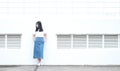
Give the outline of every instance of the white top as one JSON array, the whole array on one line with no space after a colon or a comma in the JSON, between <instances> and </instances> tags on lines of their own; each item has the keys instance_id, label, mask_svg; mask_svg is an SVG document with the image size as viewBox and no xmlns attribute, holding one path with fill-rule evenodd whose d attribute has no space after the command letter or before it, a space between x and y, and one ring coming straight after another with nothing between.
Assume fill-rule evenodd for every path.
<instances>
[{"instance_id":1,"label":"white top","mask_svg":"<svg viewBox=\"0 0 120 71\"><path fill-rule=\"evenodd\" d=\"M35 37L44 37L44 32L40 32L39 31L35 32Z\"/></svg>"}]
</instances>

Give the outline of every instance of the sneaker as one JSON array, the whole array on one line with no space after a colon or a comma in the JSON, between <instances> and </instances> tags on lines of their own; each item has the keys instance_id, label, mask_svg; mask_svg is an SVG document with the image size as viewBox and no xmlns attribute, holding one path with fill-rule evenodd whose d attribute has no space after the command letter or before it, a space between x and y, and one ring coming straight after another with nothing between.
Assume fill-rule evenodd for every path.
<instances>
[{"instance_id":1,"label":"sneaker","mask_svg":"<svg viewBox=\"0 0 120 71\"><path fill-rule=\"evenodd\" d=\"M36 64L39 66L41 66L41 63Z\"/></svg>"}]
</instances>

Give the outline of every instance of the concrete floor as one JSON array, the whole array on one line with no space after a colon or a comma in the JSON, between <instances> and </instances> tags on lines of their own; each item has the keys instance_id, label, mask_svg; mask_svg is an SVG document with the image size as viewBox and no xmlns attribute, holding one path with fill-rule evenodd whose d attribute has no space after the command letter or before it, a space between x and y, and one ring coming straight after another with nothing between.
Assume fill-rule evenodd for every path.
<instances>
[{"instance_id":1,"label":"concrete floor","mask_svg":"<svg viewBox=\"0 0 120 71\"><path fill-rule=\"evenodd\" d=\"M0 71L120 71L120 65L112 65L102 66L98 66L84 65L77 65L63 66L58 66L60 65L56 66L52 66L48 65L49 66L45 65L47 66L38 66L40 67L36 66L0 66Z\"/></svg>"}]
</instances>

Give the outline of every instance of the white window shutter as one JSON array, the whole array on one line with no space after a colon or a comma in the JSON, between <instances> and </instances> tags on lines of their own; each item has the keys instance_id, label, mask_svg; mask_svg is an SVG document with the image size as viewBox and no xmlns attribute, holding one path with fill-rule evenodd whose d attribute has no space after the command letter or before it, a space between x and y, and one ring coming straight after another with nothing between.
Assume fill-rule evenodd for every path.
<instances>
[{"instance_id":1,"label":"white window shutter","mask_svg":"<svg viewBox=\"0 0 120 71\"><path fill-rule=\"evenodd\" d=\"M71 48L71 35L57 35L57 47L60 48Z\"/></svg>"},{"instance_id":2,"label":"white window shutter","mask_svg":"<svg viewBox=\"0 0 120 71\"><path fill-rule=\"evenodd\" d=\"M0 48L4 48L5 46L5 35L0 35Z\"/></svg>"},{"instance_id":3,"label":"white window shutter","mask_svg":"<svg viewBox=\"0 0 120 71\"><path fill-rule=\"evenodd\" d=\"M21 35L7 35L7 47L10 48L20 48L21 40Z\"/></svg>"},{"instance_id":4,"label":"white window shutter","mask_svg":"<svg viewBox=\"0 0 120 71\"><path fill-rule=\"evenodd\" d=\"M102 35L89 35L88 47L91 48L102 48Z\"/></svg>"},{"instance_id":5,"label":"white window shutter","mask_svg":"<svg viewBox=\"0 0 120 71\"><path fill-rule=\"evenodd\" d=\"M73 35L73 48L86 48L87 46L87 40L86 35Z\"/></svg>"},{"instance_id":6,"label":"white window shutter","mask_svg":"<svg viewBox=\"0 0 120 71\"><path fill-rule=\"evenodd\" d=\"M117 35L115 34L68 34L70 35L66 34L59 34L61 35L57 35L57 47L60 48L88 48L86 47L91 48L118 48L118 41L119 43L118 37L118 33Z\"/></svg>"},{"instance_id":7,"label":"white window shutter","mask_svg":"<svg viewBox=\"0 0 120 71\"><path fill-rule=\"evenodd\" d=\"M104 35L104 48L118 48L118 35Z\"/></svg>"}]
</instances>

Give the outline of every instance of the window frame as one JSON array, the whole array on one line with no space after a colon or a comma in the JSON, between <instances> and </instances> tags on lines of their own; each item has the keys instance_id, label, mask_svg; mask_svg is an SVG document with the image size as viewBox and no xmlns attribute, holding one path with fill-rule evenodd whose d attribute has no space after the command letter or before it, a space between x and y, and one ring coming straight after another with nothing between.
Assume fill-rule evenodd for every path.
<instances>
[{"instance_id":1,"label":"window frame","mask_svg":"<svg viewBox=\"0 0 120 71\"><path fill-rule=\"evenodd\" d=\"M70 35L71 37L71 47L69 47L69 48L75 49L74 44L74 35L79 35L77 36L81 35L79 36L84 35L86 36L86 47L83 48L77 47L79 49L91 49L91 47L89 47L89 44L90 36L96 36L97 35L101 37L100 39L101 41L101 47L100 48L96 47L92 48L93 49L97 49L95 48L99 49L103 49L102 48L108 49L106 48L105 47L105 36L108 35L113 36L111 35L116 35L117 36L117 42L112 42L115 43L117 47L110 47L113 48L120 48L120 34L57 34L57 36L62 35ZM58 40L57 41L57 48L60 49L68 49L64 47L62 48L58 48ZM116 39L113 38L113 40L116 40ZM56 38L58 39L58 37Z\"/></svg>"},{"instance_id":2,"label":"window frame","mask_svg":"<svg viewBox=\"0 0 120 71\"><path fill-rule=\"evenodd\" d=\"M0 34L0 35L4 35L5 39L4 44L4 48L2 49L20 49L21 47L22 34ZM19 44L18 45L20 46L16 47L8 47L8 36L12 36L12 35L15 36L19 36L19 41L18 39ZM15 37L13 37L13 38L14 38ZM15 43L15 45L16 45L16 44Z\"/></svg>"}]
</instances>

